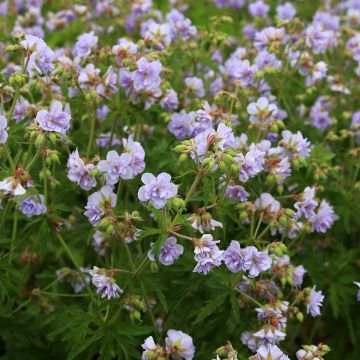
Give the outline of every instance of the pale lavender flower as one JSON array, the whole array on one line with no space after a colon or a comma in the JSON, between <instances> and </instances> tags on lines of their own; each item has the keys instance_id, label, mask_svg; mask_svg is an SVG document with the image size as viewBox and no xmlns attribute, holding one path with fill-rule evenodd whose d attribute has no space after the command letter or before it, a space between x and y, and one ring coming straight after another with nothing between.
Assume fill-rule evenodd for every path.
<instances>
[{"instance_id":1,"label":"pale lavender flower","mask_svg":"<svg viewBox=\"0 0 360 360\"><path fill-rule=\"evenodd\" d=\"M275 199L274 199L272 195L268 193L262 193L259 198L256 199L254 203L255 207L260 211L263 211L267 213L274 213L278 212L281 208L280 202Z\"/></svg>"},{"instance_id":2,"label":"pale lavender flower","mask_svg":"<svg viewBox=\"0 0 360 360\"><path fill-rule=\"evenodd\" d=\"M320 309L323 305L324 295L323 296L321 289L320 291L316 291L316 286L314 286L311 290L309 297L307 301L307 313L309 313L314 317L319 316L320 314Z\"/></svg>"},{"instance_id":3,"label":"pale lavender flower","mask_svg":"<svg viewBox=\"0 0 360 360\"><path fill-rule=\"evenodd\" d=\"M269 46L269 47L273 46L277 47L286 42L285 29L283 28L279 28L271 27L272 26L264 28L263 29L255 34L254 44L256 49L261 50L262 50Z\"/></svg>"},{"instance_id":4,"label":"pale lavender flower","mask_svg":"<svg viewBox=\"0 0 360 360\"><path fill-rule=\"evenodd\" d=\"M315 188L310 187L306 187L302 193L300 201L297 201L294 205L294 206L297 211L297 215L298 217L303 216L308 219L309 219L315 215L314 211L318 204L318 203L315 199Z\"/></svg>"},{"instance_id":5,"label":"pale lavender flower","mask_svg":"<svg viewBox=\"0 0 360 360\"><path fill-rule=\"evenodd\" d=\"M139 142L135 141L130 137L127 138L129 139L122 138L122 142L124 149L124 153L128 153L131 157L129 165L130 166L133 173L133 177L143 172L145 165L144 159L145 157L145 152L142 146Z\"/></svg>"},{"instance_id":6,"label":"pale lavender flower","mask_svg":"<svg viewBox=\"0 0 360 360\"><path fill-rule=\"evenodd\" d=\"M298 265L300 266L295 267L292 275L293 277L293 281L295 286L299 287L301 286L303 281L303 277L304 275L307 271L302 265Z\"/></svg>"},{"instance_id":7,"label":"pale lavender flower","mask_svg":"<svg viewBox=\"0 0 360 360\"><path fill-rule=\"evenodd\" d=\"M1 115L0 116L0 144L5 144L8 138L8 133L6 129L7 129L7 120L5 116Z\"/></svg>"},{"instance_id":8,"label":"pale lavender flower","mask_svg":"<svg viewBox=\"0 0 360 360\"><path fill-rule=\"evenodd\" d=\"M106 239L103 232L97 230L95 233L94 232L92 244L95 250L100 256L104 256L105 255L106 249L104 245L104 243Z\"/></svg>"},{"instance_id":9,"label":"pale lavender flower","mask_svg":"<svg viewBox=\"0 0 360 360\"><path fill-rule=\"evenodd\" d=\"M182 245L178 244L177 245L177 240L175 237L171 236L171 237L167 238L161 248L159 254L159 262L165 266L169 266L173 264L175 260L177 260L183 253L184 249ZM155 261L154 252L154 243L151 243L151 247L149 251L148 252L148 256L151 261Z\"/></svg>"},{"instance_id":10,"label":"pale lavender flower","mask_svg":"<svg viewBox=\"0 0 360 360\"><path fill-rule=\"evenodd\" d=\"M3 191L5 195L10 194L14 196L20 196L26 193L26 190L19 181L12 177L8 177L1 181L0 182L0 190Z\"/></svg>"},{"instance_id":11,"label":"pale lavender flower","mask_svg":"<svg viewBox=\"0 0 360 360\"><path fill-rule=\"evenodd\" d=\"M268 254L267 250L259 252L257 248L253 246L249 246L244 249L244 263L243 268L249 271L249 277L256 277L262 272L266 271L271 267L272 261L271 257Z\"/></svg>"},{"instance_id":12,"label":"pale lavender flower","mask_svg":"<svg viewBox=\"0 0 360 360\"><path fill-rule=\"evenodd\" d=\"M111 134L111 132L107 132L107 133L100 133L96 139L96 143L99 147L103 148L107 148L110 146L120 145L121 143L121 141L115 134ZM110 143L111 141L111 145Z\"/></svg>"},{"instance_id":13,"label":"pale lavender flower","mask_svg":"<svg viewBox=\"0 0 360 360\"><path fill-rule=\"evenodd\" d=\"M201 98L205 96L205 92L203 83L202 79L201 79L197 77L188 77L184 80L186 87L187 91L189 91L189 93L199 98Z\"/></svg>"},{"instance_id":14,"label":"pale lavender flower","mask_svg":"<svg viewBox=\"0 0 360 360\"><path fill-rule=\"evenodd\" d=\"M151 353L156 351L157 349L157 345L156 345L152 336L148 336L150 337L147 337L142 345L141 345L144 351L143 351L141 360L150 360L150 359L147 354L149 352Z\"/></svg>"},{"instance_id":15,"label":"pale lavender flower","mask_svg":"<svg viewBox=\"0 0 360 360\"><path fill-rule=\"evenodd\" d=\"M258 348L255 356L255 360L290 360L288 356L286 355L275 345L267 344L269 345L263 345Z\"/></svg>"},{"instance_id":16,"label":"pale lavender flower","mask_svg":"<svg viewBox=\"0 0 360 360\"><path fill-rule=\"evenodd\" d=\"M162 50L171 43L172 39L171 32L171 28L169 24L167 23L163 24L159 24L155 22L152 22L147 29L144 34L144 41L147 42L151 41L155 46L156 49L161 50Z\"/></svg>"},{"instance_id":17,"label":"pale lavender flower","mask_svg":"<svg viewBox=\"0 0 360 360\"><path fill-rule=\"evenodd\" d=\"M19 209L22 213L28 217L39 216L37 215L45 214L47 210L47 208L44 203L44 196L41 194L37 195L39 196L35 195L27 198L19 202Z\"/></svg>"},{"instance_id":18,"label":"pale lavender flower","mask_svg":"<svg viewBox=\"0 0 360 360\"><path fill-rule=\"evenodd\" d=\"M212 235L208 234L204 234L201 238L195 245L194 253L195 253L194 259L196 260L197 264L192 272L202 273L206 275L212 268L220 266L223 259L223 251L219 250L217 245L220 241L214 241Z\"/></svg>"},{"instance_id":19,"label":"pale lavender flower","mask_svg":"<svg viewBox=\"0 0 360 360\"><path fill-rule=\"evenodd\" d=\"M360 302L360 282L355 282L354 280L353 284L355 284L358 288L356 297L358 302Z\"/></svg>"},{"instance_id":20,"label":"pale lavender flower","mask_svg":"<svg viewBox=\"0 0 360 360\"><path fill-rule=\"evenodd\" d=\"M288 2L277 6L276 9L277 18L281 20L290 20L294 18L296 14L296 10L294 6L290 3Z\"/></svg>"},{"instance_id":21,"label":"pale lavender flower","mask_svg":"<svg viewBox=\"0 0 360 360\"><path fill-rule=\"evenodd\" d=\"M247 182L250 178L254 178L258 174L264 170L266 152L262 151L254 146L251 146L249 151L244 155L240 154L234 159L240 167L239 179L243 182Z\"/></svg>"},{"instance_id":22,"label":"pale lavender flower","mask_svg":"<svg viewBox=\"0 0 360 360\"><path fill-rule=\"evenodd\" d=\"M261 70L268 68L272 68L276 69L281 68L282 62L281 64L281 60L278 59L275 54L271 53L266 50L261 50L257 55L254 60L255 65Z\"/></svg>"},{"instance_id":23,"label":"pale lavender flower","mask_svg":"<svg viewBox=\"0 0 360 360\"><path fill-rule=\"evenodd\" d=\"M91 175L91 171L96 167L91 163L85 164L84 162L80 157L77 149L70 154L67 163L67 168L68 176L69 180L79 185L82 189L87 191L96 186L97 183L95 178Z\"/></svg>"},{"instance_id":24,"label":"pale lavender flower","mask_svg":"<svg viewBox=\"0 0 360 360\"><path fill-rule=\"evenodd\" d=\"M311 121L311 124L315 127L323 131L325 131L333 122L333 121L330 116L330 114L331 102L326 100L324 96L320 96L316 101L314 105L311 108L309 116Z\"/></svg>"},{"instance_id":25,"label":"pale lavender flower","mask_svg":"<svg viewBox=\"0 0 360 360\"><path fill-rule=\"evenodd\" d=\"M98 41L98 37L94 35L96 34L92 31L88 33L85 33L79 36L74 48L74 52L73 50L74 55L81 58L86 57L90 54L93 49L97 46Z\"/></svg>"},{"instance_id":26,"label":"pale lavender flower","mask_svg":"<svg viewBox=\"0 0 360 360\"><path fill-rule=\"evenodd\" d=\"M24 97L20 96L15 106L12 118L13 119L17 122L22 121L26 115L27 112L30 104L29 103Z\"/></svg>"},{"instance_id":27,"label":"pale lavender flower","mask_svg":"<svg viewBox=\"0 0 360 360\"><path fill-rule=\"evenodd\" d=\"M67 130L70 128L70 124L71 116L68 112L62 110L63 107L60 101L54 101L51 106L49 110L41 110L37 113L35 121L38 123L43 130L51 132L56 132L65 135Z\"/></svg>"},{"instance_id":28,"label":"pale lavender flower","mask_svg":"<svg viewBox=\"0 0 360 360\"><path fill-rule=\"evenodd\" d=\"M134 178L134 174L130 164L132 160L132 156L128 153L123 153L120 155L114 150L110 150L106 156L106 160L102 160L98 163L97 167L101 172L105 174L106 183L110 185L116 184L121 178L126 180Z\"/></svg>"},{"instance_id":29,"label":"pale lavender flower","mask_svg":"<svg viewBox=\"0 0 360 360\"><path fill-rule=\"evenodd\" d=\"M90 89L94 84L98 83L100 75L100 69L96 68L95 68L94 64L91 64L91 63L86 65L84 69L81 69L79 74L78 79L79 84L82 89Z\"/></svg>"},{"instance_id":30,"label":"pale lavender flower","mask_svg":"<svg viewBox=\"0 0 360 360\"><path fill-rule=\"evenodd\" d=\"M266 16L270 8L270 7L261 0L259 0L249 4L248 10L250 15L254 17L262 17Z\"/></svg>"},{"instance_id":31,"label":"pale lavender flower","mask_svg":"<svg viewBox=\"0 0 360 360\"><path fill-rule=\"evenodd\" d=\"M182 140L186 139L186 138L191 136L193 134L195 118L195 113L193 112L188 113L184 110L182 110L178 113L173 113L170 118L170 121L168 125L168 128L171 133L176 136L177 139Z\"/></svg>"},{"instance_id":32,"label":"pale lavender flower","mask_svg":"<svg viewBox=\"0 0 360 360\"><path fill-rule=\"evenodd\" d=\"M245 262L247 253L245 249L241 249L239 242L235 240L232 240L228 248L224 251L223 256L224 262L229 271L233 272L234 273L247 270L247 268L245 268Z\"/></svg>"},{"instance_id":33,"label":"pale lavender flower","mask_svg":"<svg viewBox=\"0 0 360 360\"><path fill-rule=\"evenodd\" d=\"M98 94L104 97L110 98L112 94L117 93L118 91L118 86L117 88L118 80L118 72L114 70L114 67L110 66L103 77L101 83L97 85L96 90Z\"/></svg>"},{"instance_id":34,"label":"pale lavender flower","mask_svg":"<svg viewBox=\"0 0 360 360\"><path fill-rule=\"evenodd\" d=\"M319 207L314 215L310 217L309 221L311 225L311 230L312 232L317 231L315 232L325 233L328 229L332 227L333 223L339 218L335 213L333 208L326 200L322 200Z\"/></svg>"},{"instance_id":35,"label":"pale lavender flower","mask_svg":"<svg viewBox=\"0 0 360 360\"><path fill-rule=\"evenodd\" d=\"M86 206L84 214L89 220L92 225L95 226L99 223L103 215L105 215L105 210L109 207L113 208L116 206L116 202L117 198L113 191L112 187L108 185L105 185L98 191L92 194L88 197L88 201Z\"/></svg>"},{"instance_id":36,"label":"pale lavender flower","mask_svg":"<svg viewBox=\"0 0 360 360\"><path fill-rule=\"evenodd\" d=\"M315 54L320 54L324 53L329 49L335 47L337 43L337 37L334 31L326 30L324 26L320 23L314 23L308 26L305 33L306 45L311 48Z\"/></svg>"},{"instance_id":37,"label":"pale lavender flower","mask_svg":"<svg viewBox=\"0 0 360 360\"><path fill-rule=\"evenodd\" d=\"M249 194L241 185L228 185L225 191L225 197L228 198L234 199L240 202L242 202L247 201Z\"/></svg>"},{"instance_id":38,"label":"pale lavender flower","mask_svg":"<svg viewBox=\"0 0 360 360\"><path fill-rule=\"evenodd\" d=\"M167 111L174 110L178 107L179 103L178 96L176 92L172 89L168 89L164 94L164 95L160 101L160 105L163 109Z\"/></svg>"},{"instance_id":39,"label":"pale lavender flower","mask_svg":"<svg viewBox=\"0 0 360 360\"><path fill-rule=\"evenodd\" d=\"M53 51L47 46L43 39L39 37L28 34L25 35L25 39L20 42L24 49L27 50L29 58L27 65L26 70L31 76L38 74L42 75L49 72L53 70L54 66L52 61L55 59L55 55Z\"/></svg>"},{"instance_id":40,"label":"pale lavender flower","mask_svg":"<svg viewBox=\"0 0 360 360\"><path fill-rule=\"evenodd\" d=\"M141 179L144 184L138 191L138 197L141 202L145 202L150 201L155 208L160 209L166 206L167 200L172 198L176 196L178 191L177 186L171 182L171 176L167 173L163 172L156 177L150 173L144 173L141 178Z\"/></svg>"},{"instance_id":41,"label":"pale lavender flower","mask_svg":"<svg viewBox=\"0 0 360 360\"><path fill-rule=\"evenodd\" d=\"M254 124L259 123L265 123L270 120L273 119L278 112L278 107L274 104L270 104L268 99L265 97L261 97L255 102L250 103L247 107L247 111L250 116L249 122L254 123Z\"/></svg>"},{"instance_id":42,"label":"pale lavender flower","mask_svg":"<svg viewBox=\"0 0 360 360\"><path fill-rule=\"evenodd\" d=\"M89 274L91 275L92 279L91 278L92 284L97 288L97 292L103 298L107 297L108 300L113 298L117 298L124 291L115 283L115 279L112 277L106 276L104 270L94 266L93 270L89 270Z\"/></svg>"},{"instance_id":43,"label":"pale lavender flower","mask_svg":"<svg viewBox=\"0 0 360 360\"><path fill-rule=\"evenodd\" d=\"M285 333L279 330L273 326L271 325L264 325L264 327L252 335L260 339L267 345L273 345L285 339L286 335Z\"/></svg>"},{"instance_id":44,"label":"pale lavender flower","mask_svg":"<svg viewBox=\"0 0 360 360\"><path fill-rule=\"evenodd\" d=\"M195 352L195 347L193 343L193 339L185 333L181 331L171 329L167 331L167 336L165 339L166 350L170 353L175 360L192 360L194 356Z\"/></svg>"},{"instance_id":45,"label":"pale lavender flower","mask_svg":"<svg viewBox=\"0 0 360 360\"><path fill-rule=\"evenodd\" d=\"M160 74L162 70L162 65L158 60L149 62L145 57L141 57L136 63L138 68L135 72L133 72L131 77L135 90L139 91L144 90L152 90L156 89L160 86L161 82Z\"/></svg>"},{"instance_id":46,"label":"pale lavender flower","mask_svg":"<svg viewBox=\"0 0 360 360\"><path fill-rule=\"evenodd\" d=\"M240 59L232 57L226 61L223 69L222 70L223 73L230 76L234 80L239 80L241 87L247 87L253 83L255 74L258 70L258 66L250 64L249 60L240 60Z\"/></svg>"},{"instance_id":47,"label":"pale lavender flower","mask_svg":"<svg viewBox=\"0 0 360 360\"><path fill-rule=\"evenodd\" d=\"M311 143L307 139L303 137L302 133L299 131L295 134L285 129L282 133L282 139L280 143L284 148L286 152L289 157L303 158L307 158L310 154L311 148Z\"/></svg>"}]
</instances>

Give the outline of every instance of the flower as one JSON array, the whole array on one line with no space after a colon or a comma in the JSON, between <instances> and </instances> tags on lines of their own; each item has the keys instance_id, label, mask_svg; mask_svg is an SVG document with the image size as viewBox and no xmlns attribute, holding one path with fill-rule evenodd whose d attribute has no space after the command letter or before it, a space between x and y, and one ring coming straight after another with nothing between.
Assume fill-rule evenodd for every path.
<instances>
[{"instance_id":1,"label":"flower","mask_svg":"<svg viewBox=\"0 0 360 360\"><path fill-rule=\"evenodd\" d=\"M257 248L253 246L249 246L244 249L245 250L244 259L244 266L243 264L244 269L249 271L249 277L256 277L262 272L267 270L271 267L272 261L271 257L268 254L267 250L259 252Z\"/></svg>"},{"instance_id":2,"label":"flower","mask_svg":"<svg viewBox=\"0 0 360 360\"><path fill-rule=\"evenodd\" d=\"M277 6L276 8L277 18L281 20L289 20L293 19L296 14L296 10L294 6L290 3L288 2Z\"/></svg>"},{"instance_id":3,"label":"flower","mask_svg":"<svg viewBox=\"0 0 360 360\"><path fill-rule=\"evenodd\" d=\"M312 218L315 214L314 210L317 207L318 203L315 199L314 201L315 193L315 188L307 187L304 190L300 200L301 201L297 201L294 205L295 209L297 209L297 217L303 216L308 219Z\"/></svg>"},{"instance_id":4,"label":"flower","mask_svg":"<svg viewBox=\"0 0 360 360\"><path fill-rule=\"evenodd\" d=\"M123 291L115 282L115 278L104 275L106 273L104 269L100 269L94 265L93 270L89 270L89 274L91 275L92 279L91 278L92 284L97 288L97 292L103 298L107 297L109 299L113 298L117 298Z\"/></svg>"},{"instance_id":5,"label":"flower","mask_svg":"<svg viewBox=\"0 0 360 360\"><path fill-rule=\"evenodd\" d=\"M311 225L311 232L315 231L317 232L324 233L328 230L327 229L331 228L333 224L338 218L338 217L335 213L333 208L326 200L322 200L318 209L316 213L309 218L309 221Z\"/></svg>"},{"instance_id":6,"label":"flower","mask_svg":"<svg viewBox=\"0 0 360 360\"><path fill-rule=\"evenodd\" d=\"M96 186L97 183L95 178L91 175L91 171L96 167L93 164L89 163L85 165L84 161L80 157L77 149L70 154L67 163L67 170L68 174L67 175L69 180L79 185L82 189L87 191Z\"/></svg>"},{"instance_id":7,"label":"flower","mask_svg":"<svg viewBox=\"0 0 360 360\"><path fill-rule=\"evenodd\" d=\"M204 234L201 239L195 242L194 257L197 263L193 271L194 272L202 273L206 275L213 267L217 267L221 265L221 261L223 260L223 251L219 250L218 246L216 244L220 242L220 240L214 241L211 234Z\"/></svg>"},{"instance_id":8,"label":"flower","mask_svg":"<svg viewBox=\"0 0 360 360\"><path fill-rule=\"evenodd\" d=\"M195 352L195 347L192 338L188 335L181 331L171 329L167 331L167 336L165 339L166 350L170 353L175 360L179 360L181 359L185 360L189 360L193 359Z\"/></svg>"},{"instance_id":9,"label":"flower","mask_svg":"<svg viewBox=\"0 0 360 360\"><path fill-rule=\"evenodd\" d=\"M99 223L102 216L105 215L105 210L109 208L114 208L116 205L117 196L113 192L113 188L109 185L105 185L98 191L92 194L88 197L88 201L86 206L84 214L89 220L92 225L95 226Z\"/></svg>"},{"instance_id":10,"label":"flower","mask_svg":"<svg viewBox=\"0 0 360 360\"><path fill-rule=\"evenodd\" d=\"M306 272L307 272L305 268L301 265L300 265L296 267L295 267L292 276L293 274L293 279L294 285L298 287L301 286L301 285L303 281L303 277Z\"/></svg>"},{"instance_id":11,"label":"flower","mask_svg":"<svg viewBox=\"0 0 360 360\"><path fill-rule=\"evenodd\" d=\"M199 209L197 213L191 215L188 219L191 223L191 226L196 230L197 230L202 233L210 231L214 231L216 227L220 227L223 228L223 224L220 222L213 219L212 219L211 215L202 209Z\"/></svg>"},{"instance_id":12,"label":"flower","mask_svg":"<svg viewBox=\"0 0 360 360\"><path fill-rule=\"evenodd\" d=\"M321 289L320 291L316 291L316 286L314 286L311 290L309 296L307 300L307 313L309 313L314 317L319 316L320 314L320 309L323 305L324 295L323 296Z\"/></svg>"},{"instance_id":13,"label":"flower","mask_svg":"<svg viewBox=\"0 0 360 360\"><path fill-rule=\"evenodd\" d=\"M139 174L144 171L145 165L144 159L145 157L145 152L142 146L139 142L135 141L130 137L128 139L122 138L122 142L124 149L124 153L128 153L131 157L130 163L129 165L132 171L134 176Z\"/></svg>"},{"instance_id":14,"label":"flower","mask_svg":"<svg viewBox=\"0 0 360 360\"><path fill-rule=\"evenodd\" d=\"M258 348L255 356L255 360L290 360L289 357L284 354L276 345L272 345L268 344L269 345L263 345Z\"/></svg>"},{"instance_id":15,"label":"flower","mask_svg":"<svg viewBox=\"0 0 360 360\"><path fill-rule=\"evenodd\" d=\"M7 127L7 120L5 116L1 115L0 116L0 144L5 144L7 140L8 136L8 133L6 129Z\"/></svg>"},{"instance_id":16,"label":"flower","mask_svg":"<svg viewBox=\"0 0 360 360\"><path fill-rule=\"evenodd\" d=\"M197 77L188 77L184 80L186 87L190 93L199 98L201 98L205 96L205 92L202 79L201 79Z\"/></svg>"},{"instance_id":17,"label":"flower","mask_svg":"<svg viewBox=\"0 0 360 360\"><path fill-rule=\"evenodd\" d=\"M274 118L274 116L278 113L278 109L276 105L272 104L269 104L269 100L265 97L261 97L255 102L250 103L247 107L247 111L250 116L249 122L256 124L254 123L264 122L264 123L270 119Z\"/></svg>"},{"instance_id":18,"label":"flower","mask_svg":"<svg viewBox=\"0 0 360 360\"><path fill-rule=\"evenodd\" d=\"M281 144L285 149L287 154L291 157L303 158L307 158L310 154L310 149L311 145L309 141L305 138L303 136L299 130L295 135L286 129L282 133L282 139Z\"/></svg>"},{"instance_id":19,"label":"flower","mask_svg":"<svg viewBox=\"0 0 360 360\"><path fill-rule=\"evenodd\" d=\"M138 199L142 202L150 201L153 206L158 209L165 207L167 200L172 198L176 196L178 191L177 186L171 182L171 176L167 173L163 172L156 177L150 173L144 173L141 178L142 182L146 185L141 186L138 192Z\"/></svg>"},{"instance_id":20,"label":"flower","mask_svg":"<svg viewBox=\"0 0 360 360\"><path fill-rule=\"evenodd\" d=\"M239 242L235 240L232 240L229 246L224 252L223 256L224 262L229 271L233 272L234 273L246 270L245 265L245 259L246 251L245 249L241 249Z\"/></svg>"},{"instance_id":21,"label":"flower","mask_svg":"<svg viewBox=\"0 0 360 360\"><path fill-rule=\"evenodd\" d=\"M183 140L188 137L189 137L193 134L195 118L195 113L193 112L188 113L184 110L182 110L178 113L173 113L170 118L170 123L169 121L168 127L169 131L174 135L175 135L178 140Z\"/></svg>"},{"instance_id":22,"label":"flower","mask_svg":"<svg viewBox=\"0 0 360 360\"><path fill-rule=\"evenodd\" d=\"M142 57L136 62L138 68L132 75L133 85L136 91L145 90L153 90L159 87L161 82L160 73L162 70L162 65L158 60L149 62L146 58Z\"/></svg>"},{"instance_id":23,"label":"flower","mask_svg":"<svg viewBox=\"0 0 360 360\"><path fill-rule=\"evenodd\" d=\"M228 198L234 199L240 202L242 202L247 201L249 194L241 185L228 185L225 192L225 197Z\"/></svg>"},{"instance_id":24,"label":"flower","mask_svg":"<svg viewBox=\"0 0 360 360\"><path fill-rule=\"evenodd\" d=\"M70 124L71 116L70 114L62 110L62 104L58 101L54 101L51 106L49 111L47 110L40 110L37 114L35 119L42 129L46 131L55 132L65 135L66 131L70 128Z\"/></svg>"},{"instance_id":25,"label":"flower","mask_svg":"<svg viewBox=\"0 0 360 360\"><path fill-rule=\"evenodd\" d=\"M8 177L1 181L0 182L0 190L1 190L6 194L10 194L14 196L20 196L26 193L25 189L19 181L13 177Z\"/></svg>"},{"instance_id":26,"label":"flower","mask_svg":"<svg viewBox=\"0 0 360 360\"><path fill-rule=\"evenodd\" d=\"M357 301L360 301L360 282L358 282L354 281L353 284L354 284L359 288L357 292Z\"/></svg>"},{"instance_id":27,"label":"flower","mask_svg":"<svg viewBox=\"0 0 360 360\"><path fill-rule=\"evenodd\" d=\"M275 199L274 199L272 195L268 193L262 193L259 198L255 200L254 204L256 208L260 211L262 211L268 213L274 213L278 212L281 208L280 202Z\"/></svg>"},{"instance_id":28,"label":"flower","mask_svg":"<svg viewBox=\"0 0 360 360\"><path fill-rule=\"evenodd\" d=\"M19 201L19 209L22 213L28 217L31 217L39 215L46 213L47 209L47 208L44 203L44 197L41 193L39 196L32 196L25 199L21 201Z\"/></svg>"},{"instance_id":29,"label":"flower","mask_svg":"<svg viewBox=\"0 0 360 360\"><path fill-rule=\"evenodd\" d=\"M159 346L155 344L155 342L152 336L149 336L149 337L145 339L144 343L141 345L144 351L143 350L142 356L142 360L150 360L152 359L151 355L156 353L159 348Z\"/></svg>"},{"instance_id":30,"label":"flower","mask_svg":"<svg viewBox=\"0 0 360 360\"><path fill-rule=\"evenodd\" d=\"M97 167L101 172L105 174L105 179L107 184L112 185L116 184L120 178L125 179L132 179L134 176L133 171L130 165L131 159L132 161L132 156L128 153L123 153L120 155L114 150L110 150L106 156L106 160L102 160L98 163Z\"/></svg>"},{"instance_id":31,"label":"flower","mask_svg":"<svg viewBox=\"0 0 360 360\"><path fill-rule=\"evenodd\" d=\"M98 42L98 38L99 37L95 36L94 31L92 31L88 33L85 33L79 36L74 48L73 52L75 56L82 58L87 56L90 55L92 49L95 48Z\"/></svg>"},{"instance_id":32,"label":"flower","mask_svg":"<svg viewBox=\"0 0 360 360\"><path fill-rule=\"evenodd\" d=\"M55 58L55 54L46 44L43 39L33 35L26 34L24 39L20 43L25 50L26 50L29 57L28 60L26 70L31 76L38 74L42 75L49 72L53 70L54 67L53 62Z\"/></svg>"},{"instance_id":33,"label":"flower","mask_svg":"<svg viewBox=\"0 0 360 360\"><path fill-rule=\"evenodd\" d=\"M167 238L161 248L159 254L159 262L165 266L169 266L173 264L175 260L176 260L183 254L184 248L181 244L177 244L177 240L175 237L171 236L171 237ZM148 256L151 261L155 261L154 254L154 243L151 243L151 247L149 251L148 252Z\"/></svg>"}]
</instances>

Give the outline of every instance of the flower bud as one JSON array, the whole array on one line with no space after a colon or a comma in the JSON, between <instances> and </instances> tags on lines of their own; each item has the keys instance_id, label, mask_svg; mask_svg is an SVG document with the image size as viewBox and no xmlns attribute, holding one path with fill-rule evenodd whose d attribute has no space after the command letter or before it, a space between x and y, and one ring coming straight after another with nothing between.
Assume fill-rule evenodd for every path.
<instances>
[{"instance_id":1,"label":"flower bud","mask_svg":"<svg viewBox=\"0 0 360 360\"><path fill-rule=\"evenodd\" d=\"M183 162L187 160L188 159L188 155L186 153L182 153L179 158L179 162Z\"/></svg>"},{"instance_id":2,"label":"flower bud","mask_svg":"<svg viewBox=\"0 0 360 360\"><path fill-rule=\"evenodd\" d=\"M298 320L298 321L302 322L304 318L304 316L302 312L298 312L296 315L296 317Z\"/></svg>"}]
</instances>

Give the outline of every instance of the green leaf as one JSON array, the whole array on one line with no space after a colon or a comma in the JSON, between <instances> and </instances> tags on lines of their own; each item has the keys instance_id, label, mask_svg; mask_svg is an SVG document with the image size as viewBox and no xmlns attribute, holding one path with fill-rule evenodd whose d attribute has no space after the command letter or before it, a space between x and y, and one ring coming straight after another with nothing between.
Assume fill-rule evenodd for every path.
<instances>
[{"instance_id":1,"label":"green leaf","mask_svg":"<svg viewBox=\"0 0 360 360\"><path fill-rule=\"evenodd\" d=\"M240 318L239 305L238 300L235 294L232 292L230 296L230 301L231 305L232 313L234 317L236 322L238 323L240 322Z\"/></svg>"},{"instance_id":2,"label":"green leaf","mask_svg":"<svg viewBox=\"0 0 360 360\"><path fill-rule=\"evenodd\" d=\"M219 296L215 297L208 302L200 311L197 317L193 323L194 324L196 324L200 322L209 316L222 305L228 296L228 293L221 293Z\"/></svg>"}]
</instances>

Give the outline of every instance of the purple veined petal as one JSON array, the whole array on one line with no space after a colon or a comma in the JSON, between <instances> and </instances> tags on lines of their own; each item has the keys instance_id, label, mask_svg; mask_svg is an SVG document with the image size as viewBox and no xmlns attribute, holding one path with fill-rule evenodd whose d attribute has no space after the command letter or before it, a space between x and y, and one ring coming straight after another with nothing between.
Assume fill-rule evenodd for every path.
<instances>
[{"instance_id":1,"label":"purple veined petal","mask_svg":"<svg viewBox=\"0 0 360 360\"><path fill-rule=\"evenodd\" d=\"M147 184L156 179L154 175L150 173L144 173L141 177L141 181L145 184Z\"/></svg>"}]
</instances>

